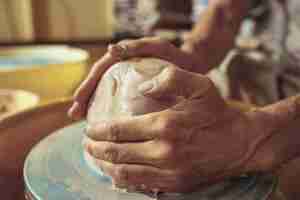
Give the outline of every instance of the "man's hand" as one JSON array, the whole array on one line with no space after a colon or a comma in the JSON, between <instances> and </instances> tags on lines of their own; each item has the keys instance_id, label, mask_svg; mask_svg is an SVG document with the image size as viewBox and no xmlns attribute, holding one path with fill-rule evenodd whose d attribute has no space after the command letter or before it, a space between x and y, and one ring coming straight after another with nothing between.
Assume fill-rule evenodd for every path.
<instances>
[{"instance_id":1,"label":"man's hand","mask_svg":"<svg viewBox=\"0 0 300 200\"><path fill-rule=\"evenodd\" d=\"M110 45L106 54L98 61L95 64L92 68L88 76L77 90L74 96L74 103L72 107L69 112L70 116L75 119L80 119L85 117L87 108L88 102L98 83L105 71L114 64L124 59L136 57L151 57L160 58L168 61L187 70L195 71L205 73L209 70L208 65L203 57L202 59L200 55L195 55L195 54L186 52L176 47L170 43L164 40L158 38L152 37L154 38L145 38L137 40L129 40L123 41L115 45Z\"/></svg>"},{"instance_id":2,"label":"man's hand","mask_svg":"<svg viewBox=\"0 0 300 200\"><path fill-rule=\"evenodd\" d=\"M239 175L258 168L259 163L251 162L257 148L267 137L268 130L262 128L262 124L255 120L256 112L243 113L226 104L219 94L213 83L205 76L173 67L165 70L151 80L140 85L139 89L142 94L152 98L161 99L176 99L178 103L169 109L159 112L98 124L87 130L89 139L85 144L85 148L94 157L97 164L107 175L111 176L115 184L120 187L131 188L147 191L155 189L166 192L185 192L197 189L202 184L212 183L225 177Z\"/></svg>"}]
</instances>

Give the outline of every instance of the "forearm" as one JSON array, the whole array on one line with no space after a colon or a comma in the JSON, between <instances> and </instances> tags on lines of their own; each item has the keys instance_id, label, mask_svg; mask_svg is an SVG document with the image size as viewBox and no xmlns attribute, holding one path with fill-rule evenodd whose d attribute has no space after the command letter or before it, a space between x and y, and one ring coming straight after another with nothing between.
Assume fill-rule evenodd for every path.
<instances>
[{"instance_id":1,"label":"forearm","mask_svg":"<svg viewBox=\"0 0 300 200\"><path fill-rule=\"evenodd\" d=\"M276 104L263 108L257 111L263 113L262 119L258 119L262 125L265 124L263 130L262 134L266 134L268 136L259 146L254 155L250 161L248 166L250 171L270 171L275 170L279 168L290 161L295 159L300 156L300 95L280 102Z\"/></svg>"},{"instance_id":2,"label":"forearm","mask_svg":"<svg viewBox=\"0 0 300 200\"><path fill-rule=\"evenodd\" d=\"M190 33L185 39L182 49L187 52L202 59L198 65L200 67L196 69L192 69L192 71L199 72L207 71L212 68L218 65L224 58L230 49L232 49L234 45L235 38L238 33L240 26L242 20L247 12L248 8L246 1L234 0L217 0L213 1L210 1L209 5L205 12L201 16L199 22L195 25L193 29ZM204 70L203 67L207 67Z\"/></svg>"}]
</instances>

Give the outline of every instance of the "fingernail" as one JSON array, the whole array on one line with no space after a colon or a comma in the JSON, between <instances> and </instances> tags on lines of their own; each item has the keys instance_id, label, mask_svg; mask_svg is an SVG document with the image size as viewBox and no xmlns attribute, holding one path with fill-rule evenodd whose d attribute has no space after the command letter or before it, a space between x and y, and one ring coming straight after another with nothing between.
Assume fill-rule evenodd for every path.
<instances>
[{"instance_id":1,"label":"fingernail","mask_svg":"<svg viewBox=\"0 0 300 200\"><path fill-rule=\"evenodd\" d=\"M76 110L79 106L79 103L78 102L74 102L70 109L69 108L68 113L69 117L75 118L74 117L76 118L77 117L76 114Z\"/></svg>"},{"instance_id":2,"label":"fingernail","mask_svg":"<svg viewBox=\"0 0 300 200\"><path fill-rule=\"evenodd\" d=\"M87 133L89 133L91 129L91 126L90 125L86 125L85 129L84 127L84 132Z\"/></svg>"},{"instance_id":3,"label":"fingernail","mask_svg":"<svg viewBox=\"0 0 300 200\"><path fill-rule=\"evenodd\" d=\"M113 49L115 48L115 45L113 44L109 44L107 49L109 53L110 52L114 50Z\"/></svg>"},{"instance_id":4,"label":"fingernail","mask_svg":"<svg viewBox=\"0 0 300 200\"><path fill-rule=\"evenodd\" d=\"M92 138L93 138L93 132L91 126L87 126L85 129L85 133L87 137Z\"/></svg>"},{"instance_id":5,"label":"fingernail","mask_svg":"<svg viewBox=\"0 0 300 200\"><path fill-rule=\"evenodd\" d=\"M152 81L147 81L145 82L140 85L139 84L138 90L140 93L145 94L147 93L154 88L154 85Z\"/></svg>"},{"instance_id":6,"label":"fingernail","mask_svg":"<svg viewBox=\"0 0 300 200\"><path fill-rule=\"evenodd\" d=\"M110 44L108 47L108 53L114 57L120 57L121 53L122 55L122 49L123 51L122 47L121 47L118 45Z\"/></svg>"},{"instance_id":7,"label":"fingernail","mask_svg":"<svg viewBox=\"0 0 300 200\"><path fill-rule=\"evenodd\" d=\"M79 106L79 102L75 101L72 106L73 110L74 109Z\"/></svg>"},{"instance_id":8,"label":"fingernail","mask_svg":"<svg viewBox=\"0 0 300 200\"><path fill-rule=\"evenodd\" d=\"M91 145L87 142L86 142L82 145L84 145L84 147L89 154L92 155L93 155L92 149Z\"/></svg>"},{"instance_id":9,"label":"fingernail","mask_svg":"<svg viewBox=\"0 0 300 200\"><path fill-rule=\"evenodd\" d=\"M71 116L78 105L78 103L76 102L74 102L71 107L68 111L69 116Z\"/></svg>"}]
</instances>

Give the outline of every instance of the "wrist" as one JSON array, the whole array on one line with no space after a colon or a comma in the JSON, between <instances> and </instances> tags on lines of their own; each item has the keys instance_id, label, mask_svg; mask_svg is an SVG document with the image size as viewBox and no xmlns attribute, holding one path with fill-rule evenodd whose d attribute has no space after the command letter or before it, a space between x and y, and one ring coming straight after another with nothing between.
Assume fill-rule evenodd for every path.
<instances>
[{"instance_id":1,"label":"wrist","mask_svg":"<svg viewBox=\"0 0 300 200\"><path fill-rule=\"evenodd\" d=\"M261 151L260 147L265 147L265 143L269 140L270 134L259 127L257 113L261 112L260 109L252 109L247 106L243 104L235 103L229 103L228 107L232 116L226 116L227 119L233 118L232 129L239 134L238 138L242 138L241 142L243 142L240 151L240 158L229 168L234 169L235 173L239 174L243 174L251 172L265 171L265 168L268 168L269 163L273 163L271 154Z\"/></svg>"},{"instance_id":2,"label":"wrist","mask_svg":"<svg viewBox=\"0 0 300 200\"><path fill-rule=\"evenodd\" d=\"M256 141L257 145L253 154L246 164L246 171L268 172L276 170L283 165L296 158L300 155L300 135L298 134L300 126L300 117L299 112L300 104L299 97L294 97L263 108L259 108L249 112L248 114L254 123L255 129L258 133L254 138L254 142Z\"/></svg>"},{"instance_id":3,"label":"wrist","mask_svg":"<svg viewBox=\"0 0 300 200\"><path fill-rule=\"evenodd\" d=\"M206 10L202 13L198 22L194 27L192 31L184 37L184 42L182 46L182 50L191 53L196 54L202 59L206 60L206 63L211 69L219 65L223 60L227 54L234 46L235 38L239 31L241 22L247 10L245 2L241 3L240 1L232 0L223 0L219 1L211 1L208 6Z\"/></svg>"},{"instance_id":4,"label":"wrist","mask_svg":"<svg viewBox=\"0 0 300 200\"><path fill-rule=\"evenodd\" d=\"M229 51L233 46L233 42L234 36L229 36L228 40L224 42L218 42L220 36L213 33L204 33L208 31L194 29L194 30L185 36L184 41L180 49L188 54L193 55L193 57L197 58L197 62L196 68L193 69L194 72L198 72L202 73L202 71L208 72L219 65L223 60ZM201 69L205 66L205 70ZM226 37L228 36L223 36Z\"/></svg>"},{"instance_id":5,"label":"wrist","mask_svg":"<svg viewBox=\"0 0 300 200\"><path fill-rule=\"evenodd\" d=\"M196 51L190 47L187 43L185 43L181 46L181 50L187 55L188 61L190 67L188 70L192 72L203 74L209 73L208 72L212 69L214 65L213 65L209 58L209 52L208 50L204 51Z\"/></svg>"}]
</instances>

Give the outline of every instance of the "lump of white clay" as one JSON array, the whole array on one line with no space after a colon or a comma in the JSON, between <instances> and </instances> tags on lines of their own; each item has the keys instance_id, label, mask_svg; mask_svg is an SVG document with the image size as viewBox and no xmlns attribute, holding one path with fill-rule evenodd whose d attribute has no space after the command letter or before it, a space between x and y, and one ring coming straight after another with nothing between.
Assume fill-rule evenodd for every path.
<instances>
[{"instance_id":1,"label":"lump of white clay","mask_svg":"<svg viewBox=\"0 0 300 200\"><path fill-rule=\"evenodd\" d=\"M97 87L97 88L90 102L87 118L88 126L92 126L98 123L120 118L125 116L127 117L160 111L169 107L175 103L167 102L162 102L142 95L138 90L138 86L144 82L150 80L161 73L165 68L175 66L167 61L151 58L140 58L138 59L133 59L126 61L120 62L112 66L103 76ZM89 166L97 173L101 175L104 175L94 162L93 158L85 151L85 158Z\"/></svg>"},{"instance_id":2,"label":"lump of white clay","mask_svg":"<svg viewBox=\"0 0 300 200\"><path fill-rule=\"evenodd\" d=\"M88 125L92 126L97 123L119 118L125 116L130 116L143 114L163 110L171 105L166 105L166 102L160 102L157 100L143 96L138 90L139 85L144 82L151 79L161 73L163 69L174 65L164 60L152 58L138 58L120 62L112 66L103 76L90 103L87 117Z\"/></svg>"}]
</instances>

